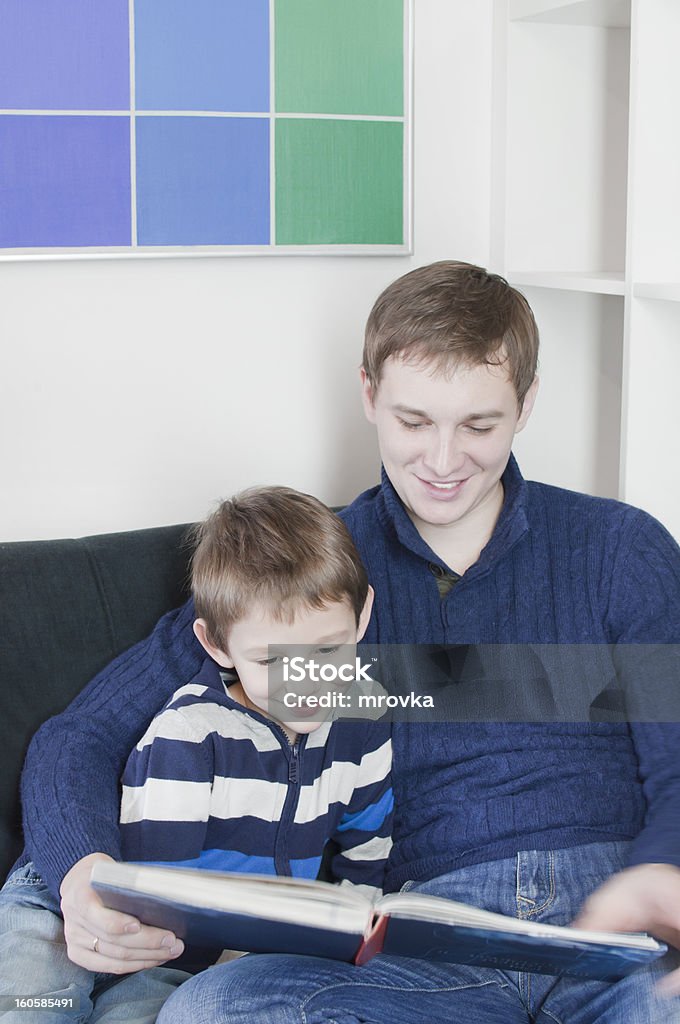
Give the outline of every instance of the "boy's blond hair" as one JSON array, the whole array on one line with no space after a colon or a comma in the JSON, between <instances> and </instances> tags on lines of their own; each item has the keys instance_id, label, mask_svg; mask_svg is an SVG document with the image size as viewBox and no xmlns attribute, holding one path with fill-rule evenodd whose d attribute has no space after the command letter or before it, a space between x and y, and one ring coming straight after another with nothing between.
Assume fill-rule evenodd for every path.
<instances>
[{"instance_id":1,"label":"boy's blond hair","mask_svg":"<svg viewBox=\"0 0 680 1024\"><path fill-rule=\"evenodd\" d=\"M316 498L285 487L263 487L249 489L221 503L209 517L194 529L196 545L191 564L191 583L197 617L205 620L208 639L221 650L227 651L229 629L255 606L260 606L277 619L292 621L299 608L320 608L331 603L347 601L355 614L357 625L367 597L368 581L363 564L344 523Z\"/></svg>"}]
</instances>

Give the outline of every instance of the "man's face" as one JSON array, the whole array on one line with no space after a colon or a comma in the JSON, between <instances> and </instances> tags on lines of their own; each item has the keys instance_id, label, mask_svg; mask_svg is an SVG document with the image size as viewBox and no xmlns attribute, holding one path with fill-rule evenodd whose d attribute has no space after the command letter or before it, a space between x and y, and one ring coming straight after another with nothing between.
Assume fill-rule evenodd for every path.
<instances>
[{"instance_id":1,"label":"man's face","mask_svg":"<svg viewBox=\"0 0 680 1024\"><path fill-rule=\"evenodd\" d=\"M434 372L431 365L408 363L393 357L386 361L377 390L373 389L362 371L364 407L368 419L376 425L381 456L387 474L417 528L425 526L446 527L478 520L482 524L493 527L502 503L501 476L507 464L515 433L522 429L532 409L537 385L535 380L519 412L515 388L502 365L458 365L445 374Z\"/></svg>"}]
</instances>

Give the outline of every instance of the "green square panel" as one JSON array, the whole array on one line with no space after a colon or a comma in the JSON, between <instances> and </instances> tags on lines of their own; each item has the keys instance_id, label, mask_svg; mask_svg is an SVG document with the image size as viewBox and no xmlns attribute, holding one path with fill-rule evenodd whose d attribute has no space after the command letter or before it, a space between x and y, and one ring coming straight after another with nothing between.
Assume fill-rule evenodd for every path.
<instances>
[{"instance_id":1,"label":"green square panel","mask_svg":"<svg viewBox=\"0 0 680 1024\"><path fill-rule=\"evenodd\" d=\"M276 67L275 94L277 111L292 113L322 113L403 116L403 0L276 0L275 41Z\"/></svg>"},{"instance_id":2,"label":"green square panel","mask_svg":"<svg viewBox=\"0 0 680 1024\"><path fill-rule=\"evenodd\" d=\"M367 244L380 245L403 245L403 127L400 122L278 118L276 125L276 244L281 245Z\"/></svg>"}]
</instances>

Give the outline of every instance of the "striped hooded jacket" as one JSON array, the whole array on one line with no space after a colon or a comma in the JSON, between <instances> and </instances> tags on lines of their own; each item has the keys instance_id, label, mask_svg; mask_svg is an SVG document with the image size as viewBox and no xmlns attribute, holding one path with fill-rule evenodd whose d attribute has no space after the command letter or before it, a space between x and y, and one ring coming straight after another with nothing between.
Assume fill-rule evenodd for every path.
<instances>
[{"instance_id":1,"label":"striped hooded jacket","mask_svg":"<svg viewBox=\"0 0 680 1024\"><path fill-rule=\"evenodd\" d=\"M132 751L124 771L121 810L122 849L124 860L168 863L199 868L316 878L327 841L336 842L330 869L335 880L381 889L389 850L393 802L390 781L391 744L388 724L372 721L330 721L291 744L280 725L244 707L228 695L229 678L211 660L206 660L196 678L176 691Z\"/></svg>"}]
</instances>

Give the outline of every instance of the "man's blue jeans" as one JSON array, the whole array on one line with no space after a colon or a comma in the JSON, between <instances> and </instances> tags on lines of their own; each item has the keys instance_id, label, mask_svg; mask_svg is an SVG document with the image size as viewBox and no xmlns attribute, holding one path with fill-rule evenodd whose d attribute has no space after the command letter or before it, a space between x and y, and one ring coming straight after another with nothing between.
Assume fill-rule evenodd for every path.
<instances>
[{"instance_id":1,"label":"man's blue jeans","mask_svg":"<svg viewBox=\"0 0 680 1024\"><path fill-rule=\"evenodd\" d=\"M616 983L605 983L381 956L362 967L317 958L276 955L251 955L226 965L215 966L185 983L165 1004L157 1024L361 1024L534 1024L679 1024L680 1000L658 999L653 988L663 968L643 969ZM490 910L541 922L563 925L571 922L585 898L613 873L623 867L628 843L597 843L560 851L524 851L515 858L464 868L418 886L407 884L409 888L470 903Z\"/></svg>"},{"instance_id":2,"label":"man's blue jeans","mask_svg":"<svg viewBox=\"0 0 680 1024\"><path fill-rule=\"evenodd\" d=\"M119 976L93 973L71 962L67 955L58 903L30 864L11 873L0 894L0 1017L2 1024L66 1024L70 1022L99 1024L153 1024L164 1001L190 975L171 967L151 968L138 973ZM11 1000L18 997L71 998L78 1008L70 1012L57 1008L8 1009Z\"/></svg>"}]
</instances>

